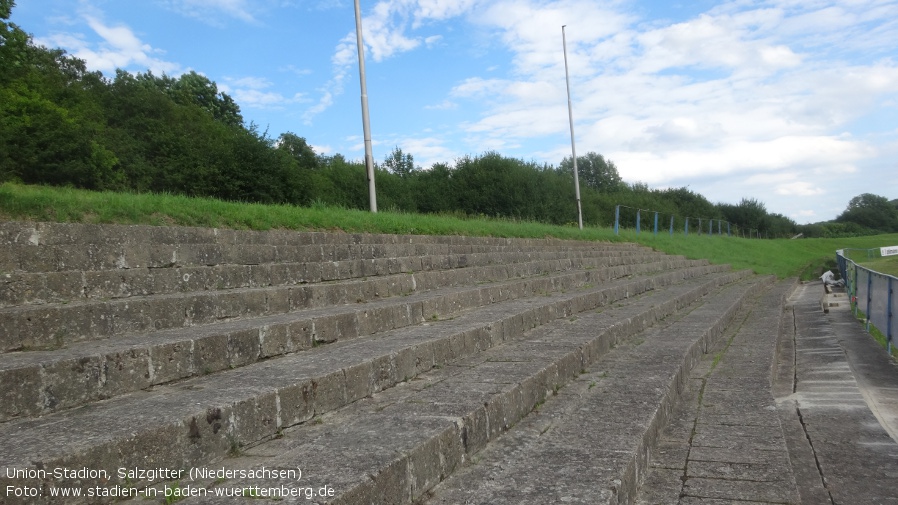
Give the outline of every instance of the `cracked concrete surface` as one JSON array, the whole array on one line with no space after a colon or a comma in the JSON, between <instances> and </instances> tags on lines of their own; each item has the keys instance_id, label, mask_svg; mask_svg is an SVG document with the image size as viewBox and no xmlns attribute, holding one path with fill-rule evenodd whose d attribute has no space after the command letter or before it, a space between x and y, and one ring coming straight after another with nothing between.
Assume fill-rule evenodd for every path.
<instances>
[{"instance_id":1,"label":"cracked concrete surface","mask_svg":"<svg viewBox=\"0 0 898 505\"><path fill-rule=\"evenodd\" d=\"M780 414L787 432L791 429L790 448L794 467L805 467L804 473L796 472L803 502L843 504L862 503L898 503L895 480L898 475L898 445L893 434L898 432L898 367L854 318L848 307L831 308L826 315L817 310L817 299L822 288L818 282L801 285L793 294L787 307L794 325L785 325L779 362L786 369L792 369L791 382L787 373L778 374L776 383Z\"/></svg>"},{"instance_id":2,"label":"cracked concrete surface","mask_svg":"<svg viewBox=\"0 0 898 505\"><path fill-rule=\"evenodd\" d=\"M636 504L800 503L809 504L898 504L898 443L898 366L856 321L846 305L831 306L826 314L820 307L821 283L798 285L781 315L758 308L746 315L742 329L731 337L731 343L712 351L694 371L688 388L682 395L652 461L652 469L640 491ZM773 324L762 319L778 319L779 339L774 343L768 335Z\"/></svg>"},{"instance_id":3,"label":"cracked concrete surface","mask_svg":"<svg viewBox=\"0 0 898 505\"><path fill-rule=\"evenodd\" d=\"M792 471L786 440L779 421L769 381L781 310L776 296L768 296L740 314L741 322L692 372L690 384L682 396L653 458L652 467L636 501L637 505L666 504L771 503L799 503L799 494Z\"/></svg>"}]
</instances>

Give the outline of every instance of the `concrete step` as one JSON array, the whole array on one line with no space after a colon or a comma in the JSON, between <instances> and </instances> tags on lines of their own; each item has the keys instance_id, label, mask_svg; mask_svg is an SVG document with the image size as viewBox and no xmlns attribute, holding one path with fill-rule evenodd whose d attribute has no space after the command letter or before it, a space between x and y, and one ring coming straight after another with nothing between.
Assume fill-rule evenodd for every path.
<instances>
[{"instance_id":1,"label":"concrete step","mask_svg":"<svg viewBox=\"0 0 898 505\"><path fill-rule=\"evenodd\" d=\"M476 461L435 488L421 503L436 504L464 504L633 503L657 445L660 433L689 377L689 370L730 325L737 310L746 303L752 303L759 294L782 301L783 290L768 291L773 280L756 278L719 292L706 302L678 318L673 318L617 347L591 365L567 388L545 402L536 415L529 416L481 454ZM665 494L668 499L650 503L677 503L680 497L678 481L677 492ZM762 377L769 381L769 360L767 374Z\"/></svg>"},{"instance_id":2,"label":"concrete step","mask_svg":"<svg viewBox=\"0 0 898 505\"><path fill-rule=\"evenodd\" d=\"M843 292L835 292L833 293L824 293L821 300L821 304L823 312L827 313L831 310L850 310L851 304L848 295Z\"/></svg>"},{"instance_id":3,"label":"concrete step","mask_svg":"<svg viewBox=\"0 0 898 505\"><path fill-rule=\"evenodd\" d=\"M0 308L0 351L58 348L76 342L149 331L203 325L234 319L281 314L298 310L337 304L356 303L440 287L502 280L570 269L573 263L565 260L529 262L362 278L336 282L302 285L281 285L268 287L175 293L106 300L91 300L68 303ZM682 264L682 258L630 255L616 257L584 259L576 263L582 268L595 268L615 264L637 264L645 259L654 258L666 264Z\"/></svg>"},{"instance_id":4,"label":"concrete step","mask_svg":"<svg viewBox=\"0 0 898 505\"><path fill-rule=\"evenodd\" d=\"M736 322L691 371L688 383L673 409L670 421L662 431L657 450L652 451L650 467L639 490L635 505L651 505L661 503L829 503L810 497L799 497L793 475L794 455L790 455L771 390L773 378L787 370L776 370L777 338L784 324L791 330L795 324L784 317L784 300L796 285L793 279L778 284L765 296L743 308L736 317ZM790 358L788 370L790 391L794 372ZM877 503L858 499L855 503Z\"/></svg>"},{"instance_id":5,"label":"concrete step","mask_svg":"<svg viewBox=\"0 0 898 505\"><path fill-rule=\"evenodd\" d=\"M710 271L723 271L723 267L687 266L695 262L670 258L666 261L568 272L465 287L441 288L359 304L332 305L271 316L149 333L140 332L111 339L73 343L61 349L0 354L0 384L19 384L0 392L0 421L17 417L41 415L188 377L234 368L289 353L304 351L323 344L375 334L449 316L461 311L517 299L579 288L634 274L668 270L675 267L682 269L677 275L691 276Z\"/></svg>"},{"instance_id":6,"label":"concrete step","mask_svg":"<svg viewBox=\"0 0 898 505\"><path fill-rule=\"evenodd\" d=\"M450 320L390 331L376 336L338 342L302 353L120 396L82 408L36 419L15 420L0 424L0 438L9 442L0 449L0 467L22 469L67 467L72 468L109 469L108 479L44 479L42 485L48 487L125 484L115 473L116 468L189 468L222 460L229 454L282 434L285 429L397 385L452 361L475 355L524 334L525 330L619 301L629 305L634 295L671 284L686 291L664 302L660 307L668 311L724 282L744 277L745 273L710 273L719 269L708 266L705 276L683 281L690 274L685 270L608 282L599 287L506 302L470 310ZM659 307L650 307L619 322L617 327L630 328L658 315ZM573 358L565 358L565 366L579 369Z\"/></svg>"},{"instance_id":7,"label":"concrete step","mask_svg":"<svg viewBox=\"0 0 898 505\"><path fill-rule=\"evenodd\" d=\"M502 239L482 237L381 235L299 232L283 230L263 231L249 231L203 228L7 222L0 224L0 273L33 272L37 273L201 266L230 264L257 265L272 263L293 263L436 255L534 251L573 251L594 249L598 244L579 241L565 241L545 239ZM631 244L614 244L613 249L646 250Z\"/></svg>"},{"instance_id":8,"label":"concrete step","mask_svg":"<svg viewBox=\"0 0 898 505\"><path fill-rule=\"evenodd\" d=\"M620 343L686 309L703 296L720 311L727 312L726 302L745 295L757 281L720 290L720 283L698 278L630 300L627 304L608 307L544 325L468 359L458 361L402 385L322 417L320 423L308 423L283 432L281 437L249 449L236 456L205 467L234 472L227 479L169 482L157 489L191 486L197 494L206 494L185 503L249 503L258 499L268 502L260 489L291 490L303 497L308 490L333 490L332 496L311 498L311 502L351 504L374 503L415 503L427 497L437 484L468 468L481 468L485 460L481 451L500 444L521 425L540 418L554 397L563 395L569 382L581 383L583 373ZM241 478L240 473L263 469L301 469L301 479ZM479 502L468 501L474 493L449 497L443 503L497 503L495 494ZM565 503L550 495L543 495L536 503ZM462 475L457 481L460 488L478 484ZM527 485L514 477L507 477L507 486ZM653 375L659 363L649 363L647 368ZM237 497L214 495L237 490ZM584 424L578 430L591 432ZM589 499L571 503L591 503ZM504 463L511 464L517 454Z\"/></svg>"},{"instance_id":9,"label":"concrete step","mask_svg":"<svg viewBox=\"0 0 898 505\"><path fill-rule=\"evenodd\" d=\"M0 307L34 304L67 303L89 300L101 300L176 293L292 285L347 280L376 276L538 261L568 261L575 265L588 258L606 258L623 256L661 257L660 253L608 247L591 250L569 251L532 251L456 254L427 254L418 247L407 247L388 257L335 260L325 259L245 265L239 264L199 265L171 265L163 267L135 267L99 270L74 270L47 272L0 272Z\"/></svg>"}]
</instances>

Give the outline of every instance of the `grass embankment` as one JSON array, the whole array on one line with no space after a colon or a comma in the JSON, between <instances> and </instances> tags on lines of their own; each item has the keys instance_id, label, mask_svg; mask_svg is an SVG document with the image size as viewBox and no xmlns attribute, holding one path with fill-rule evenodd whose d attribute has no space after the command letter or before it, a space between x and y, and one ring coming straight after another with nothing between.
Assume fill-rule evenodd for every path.
<instances>
[{"instance_id":1,"label":"grass embankment","mask_svg":"<svg viewBox=\"0 0 898 505\"><path fill-rule=\"evenodd\" d=\"M898 244L898 235L837 239L759 240L713 235L689 235L660 233L656 238L650 231L637 235L631 230L625 230L617 237L610 228L588 227L582 231L574 227L507 220L386 212L376 213L317 205L310 208L279 205L243 204L211 199L166 195L95 192L70 189L8 184L0 185L0 220L21 220L67 222L172 225L262 230L271 229L319 230L372 233L452 235L539 238L549 237L600 241L635 242L672 254L730 264L737 269L751 269L760 274L774 274L780 277L798 276L808 279L819 276L823 269L834 265L835 250L842 248L867 248Z\"/></svg>"},{"instance_id":2,"label":"grass embankment","mask_svg":"<svg viewBox=\"0 0 898 505\"><path fill-rule=\"evenodd\" d=\"M898 277L898 256L891 256L887 257L882 257L873 259L866 261L855 261L858 265L871 270L893 276Z\"/></svg>"}]
</instances>

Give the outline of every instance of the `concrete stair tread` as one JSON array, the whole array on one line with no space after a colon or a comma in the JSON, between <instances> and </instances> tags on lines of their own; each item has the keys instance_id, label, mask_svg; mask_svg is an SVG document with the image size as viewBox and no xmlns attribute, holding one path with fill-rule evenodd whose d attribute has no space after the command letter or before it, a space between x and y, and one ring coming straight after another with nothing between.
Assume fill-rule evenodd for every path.
<instances>
[{"instance_id":1,"label":"concrete stair tread","mask_svg":"<svg viewBox=\"0 0 898 505\"><path fill-rule=\"evenodd\" d=\"M733 299L724 296L706 303L671 324L653 328L612 350L591 366L568 387L545 403L537 416L530 416L482 453L478 463L462 470L438 486L425 504L464 503L468 504L605 503L631 503L648 464L648 454L652 451L692 365L697 359L696 351L701 351L720 329L709 331L732 312L727 306Z\"/></svg>"},{"instance_id":2,"label":"concrete stair tread","mask_svg":"<svg viewBox=\"0 0 898 505\"><path fill-rule=\"evenodd\" d=\"M325 282L372 276L540 261L564 260L573 263L590 258L635 255L647 258L659 257L660 253L622 249L598 249L582 251L573 254L569 251L523 251L519 252L428 255L416 254L364 259L330 260L272 263L264 265L235 265L189 266L165 268L121 268L95 271L29 272L7 272L0 276L0 307L33 304L39 305L80 301L126 298L173 292L181 293L196 291Z\"/></svg>"},{"instance_id":3,"label":"concrete stair tread","mask_svg":"<svg viewBox=\"0 0 898 505\"><path fill-rule=\"evenodd\" d=\"M465 294L475 292L485 287L494 287L499 289L542 277L558 277L589 272L580 268L552 273L544 273L488 283L479 283L473 286L450 286L423 291L417 291L401 296L392 296L353 303L296 310L288 313L242 319L237 319L203 325L146 332L134 332L128 335L116 336L89 341L74 342L59 349L27 351L17 351L0 354L0 370L15 366L43 363L73 356L87 356L123 352L151 344L167 344L192 340L193 337L230 331L235 331L306 318L312 319L333 314L353 313L379 307L408 305L452 294ZM267 288L242 288L228 291L237 291L248 292L263 291ZM162 298L182 298L183 294L170 294L168 295L156 295Z\"/></svg>"},{"instance_id":4,"label":"concrete stair tread","mask_svg":"<svg viewBox=\"0 0 898 505\"><path fill-rule=\"evenodd\" d=\"M573 378L593 361L605 362L604 350L635 331L615 333L613 329L626 327L633 318L653 323L653 311L664 302L677 299L672 289L667 298L659 293L642 297L620 307L584 314L574 321L559 320L532 330L523 337L484 351L475 363L451 364L406 383L321 417L321 424L309 423L284 431L281 438L247 449L243 455L219 463L228 469L255 468L304 468L304 481L297 483L237 479L218 484L225 486L274 485L321 487L327 485L337 489L336 503L413 502L462 465L549 396L571 394L561 386L573 379L581 389L592 389L581 379ZM755 279L725 288L699 303L723 313L759 280ZM646 349L655 348L653 358L669 351L651 344L667 336L666 332L645 332ZM620 444L603 450L602 456L614 460L625 459L627 448ZM565 453L575 459L582 448L565 445ZM533 353L532 348L554 343L550 353ZM539 414L527 416L521 424L544 419L542 407ZM661 382L656 376L638 382L652 386ZM197 499L197 503L218 503L214 500ZM592 346L605 334L605 341L597 347ZM464 503L452 498L445 503Z\"/></svg>"},{"instance_id":5,"label":"concrete stair tread","mask_svg":"<svg viewBox=\"0 0 898 505\"><path fill-rule=\"evenodd\" d=\"M244 365L286 353L306 350L319 342L359 336L411 325L435 315L443 317L472 304L488 304L522 296L534 296L534 288L552 289L555 279L568 279L580 275L585 279L602 277L604 270L569 271L553 275L517 279L472 287L451 287L372 301L368 303L326 307L273 316L245 319L215 324L161 331L72 344L63 349L0 354L0 379L27 382L28 388L7 391L1 395L6 404L0 415L0 420L58 410L191 376ZM608 270L610 278L630 271L626 267L622 273ZM638 267L652 269L652 263ZM565 282L572 287L578 283Z\"/></svg>"},{"instance_id":6,"label":"concrete stair tread","mask_svg":"<svg viewBox=\"0 0 898 505\"><path fill-rule=\"evenodd\" d=\"M413 250L415 255L457 253L494 253L526 251L535 249L576 251L595 247L596 243L533 239L495 239L480 237L443 237L376 235L351 235L293 232L260 232L213 229L40 223L36 225L13 223L0 230L0 272L23 271L41 272L116 269L127 267L163 267L201 265L236 264L252 265L294 261L298 258L312 258L324 260L338 260L350 258L382 258L404 255L402 251ZM637 250L645 248L628 244L606 244L597 247Z\"/></svg>"},{"instance_id":7,"label":"concrete stair tread","mask_svg":"<svg viewBox=\"0 0 898 505\"><path fill-rule=\"evenodd\" d=\"M7 351L25 348L39 349L56 347L80 340L94 340L112 335L214 323L222 320L263 316L326 305L351 303L455 284L473 284L479 279L503 280L544 274L549 266L559 273L570 267L570 262L530 262L503 266L487 266L447 272L424 272L417 274L401 274L327 283L261 288L245 288L222 291L204 291L145 296L99 301L0 308L0 343ZM622 258L617 262L599 258L580 267L593 267L607 264L640 265L637 258ZM704 263L673 258L658 258L650 264L679 265Z\"/></svg>"},{"instance_id":8,"label":"concrete stair tread","mask_svg":"<svg viewBox=\"0 0 898 505\"><path fill-rule=\"evenodd\" d=\"M0 453L0 465L28 465L42 455L46 462L97 458L104 462L114 457L129 460L141 444L162 444L165 453L141 451L144 464L147 457L165 464L187 465L194 459L213 460L228 451L226 437L213 438L214 431L231 429L234 436L248 444L274 436L278 427L260 422L234 428L233 419L267 420L286 426L311 419L314 414L329 411L405 380L406 371L412 377L452 358L451 341L462 342L478 330L482 339L466 352L475 353L490 345L490 326L496 324L496 314L506 309L509 321L534 305L526 300L518 300L500 307L488 307L485 312L471 311L446 324L400 330L377 337L335 344L315 349L302 355L289 356L141 392L125 395L79 409L38 419L11 421L0 425L3 439L17 441ZM692 286L709 286L742 277L737 274L717 274L682 282L671 288L672 292ZM382 385L363 380L352 382L353 376L370 377L380 363L392 377L385 377ZM539 298L549 304L555 298L573 298L613 287L605 286L578 293ZM298 405L303 394L314 395L313 404ZM625 281L620 281L618 287L626 296L633 293ZM190 448L179 447L194 439L209 441ZM139 425L157 424L157 431L141 432ZM415 358L417 349L431 361L420 364ZM120 436L125 440L116 446L105 442ZM76 427L79 434L75 441L68 434ZM433 358L435 352L448 352L446 357ZM441 336L433 330L447 331L451 336ZM284 387L278 390L275 384L279 381ZM271 411L279 405L281 412ZM353 366L353 355L359 362Z\"/></svg>"}]
</instances>

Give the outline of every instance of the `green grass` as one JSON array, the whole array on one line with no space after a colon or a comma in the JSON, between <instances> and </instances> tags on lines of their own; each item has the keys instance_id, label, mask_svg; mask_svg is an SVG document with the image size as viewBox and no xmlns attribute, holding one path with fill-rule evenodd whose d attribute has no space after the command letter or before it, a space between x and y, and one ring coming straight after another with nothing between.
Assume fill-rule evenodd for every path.
<instances>
[{"instance_id":1,"label":"green grass","mask_svg":"<svg viewBox=\"0 0 898 505\"><path fill-rule=\"evenodd\" d=\"M278 229L342 231L346 232L439 235L456 235L540 238L550 236L561 238L584 238L588 240L616 240L609 229L592 228L581 232L575 227L553 226L540 223L495 219L467 219L456 216L430 215L382 211L376 214L365 211L318 205L303 208L287 205L269 205L228 202L207 198L194 198L172 195L95 192L72 189L21 185L8 183L0 185L0 220L21 220L67 222L173 225L261 230Z\"/></svg>"},{"instance_id":2,"label":"green grass","mask_svg":"<svg viewBox=\"0 0 898 505\"><path fill-rule=\"evenodd\" d=\"M751 269L760 274L774 274L781 278L795 276L810 279L820 275L824 269L834 266L835 250L843 248L871 248L898 244L898 234L844 239L755 240L721 236L669 234L663 232L657 236L644 232L637 236L633 230L622 230L620 236L615 236L611 228L587 227L582 231L573 226L559 226L511 220L389 212L370 213L366 211L316 205L306 208L284 205L243 204L212 199L167 195L100 192L5 183L0 186L0 220L172 225L261 230L274 229L325 230L338 232L476 236L571 239L618 242L636 242L670 254L682 255L692 259L707 259L713 263L727 263L738 269Z\"/></svg>"},{"instance_id":3,"label":"green grass","mask_svg":"<svg viewBox=\"0 0 898 505\"><path fill-rule=\"evenodd\" d=\"M889 348L887 335L884 334L871 323L868 332L876 342L880 344L884 349L888 350ZM863 310L860 310L857 303L851 303L851 311L856 314L858 322L866 327L866 316ZM891 356L898 359L898 342L894 342L894 337L891 348Z\"/></svg>"},{"instance_id":4,"label":"green grass","mask_svg":"<svg viewBox=\"0 0 898 505\"><path fill-rule=\"evenodd\" d=\"M881 257L872 259L868 261L858 262L856 263L860 266L881 273L898 277L898 256L889 256L887 257Z\"/></svg>"},{"instance_id":5,"label":"green grass","mask_svg":"<svg viewBox=\"0 0 898 505\"><path fill-rule=\"evenodd\" d=\"M714 235L688 235L676 234L672 237L667 233L661 233L656 237L651 233L642 233L637 236L634 231L621 231L621 237L672 254L682 255L692 259L704 258L716 264L727 263L738 269L751 269L760 274L772 274L781 278L797 276L806 281L819 277L825 269L835 268L835 251L844 248L871 248L898 242L898 234L832 239L746 239Z\"/></svg>"}]
</instances>

